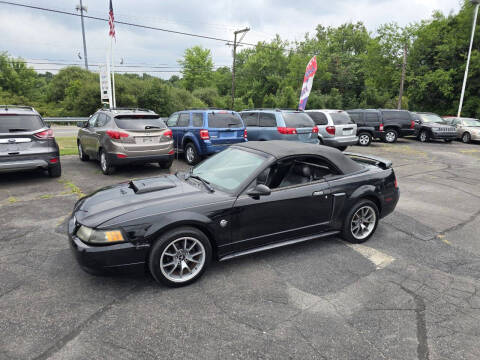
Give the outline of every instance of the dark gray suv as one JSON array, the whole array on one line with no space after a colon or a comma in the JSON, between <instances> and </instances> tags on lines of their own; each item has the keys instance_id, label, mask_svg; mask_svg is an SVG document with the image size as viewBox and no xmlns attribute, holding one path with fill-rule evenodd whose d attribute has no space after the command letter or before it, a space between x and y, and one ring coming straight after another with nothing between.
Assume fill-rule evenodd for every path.
<instances>
[{"instance_id":1,"label":"dark gray suv","mask_svg":"<svg viewBox=\"0 0 480 360\"><path fill-rule=\"evenodd\" d=\"M59 149L54 137L53 130L45 123L40 115L33 107L12 105L0 105L0 173L36 169L46 169L51 177L57 177L61 176L61 169Z\"/></svg>"}]
</instances>

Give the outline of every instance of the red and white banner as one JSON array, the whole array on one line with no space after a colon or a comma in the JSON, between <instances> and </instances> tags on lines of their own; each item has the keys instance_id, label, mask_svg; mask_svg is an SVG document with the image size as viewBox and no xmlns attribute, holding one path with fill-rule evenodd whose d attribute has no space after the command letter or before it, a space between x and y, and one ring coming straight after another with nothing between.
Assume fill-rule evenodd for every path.
<instances>
[{"instance_id":1,"label":"red and white banner","mask_svg":"<svg viewBox=\"0 0 480 360\"><path fill-rule=\"evenodd\" d=\"M314 77L317 70L317 65L316 56L314 56L309 62L306 68L300 99L299 110L305 110L308 98L312 88L313 82Z\"/></svg>"}]
</instances>

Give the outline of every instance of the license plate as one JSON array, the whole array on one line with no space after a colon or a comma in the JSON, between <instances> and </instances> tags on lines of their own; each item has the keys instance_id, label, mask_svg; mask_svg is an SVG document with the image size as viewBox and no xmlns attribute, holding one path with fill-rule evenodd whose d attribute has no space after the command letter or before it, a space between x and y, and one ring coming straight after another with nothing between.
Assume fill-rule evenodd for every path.
<instances>
[{"instance_id":1,"label":"license plate","mask_svg":"<svg viewBox=\"0 0 480 360\"><path fill-rule=\"evenodd\" d=\"M151 137L136 137L136 143L139 144L146 144L159 143L159 137L153 137L149 136Z\"/></svg>"}]
</instances>

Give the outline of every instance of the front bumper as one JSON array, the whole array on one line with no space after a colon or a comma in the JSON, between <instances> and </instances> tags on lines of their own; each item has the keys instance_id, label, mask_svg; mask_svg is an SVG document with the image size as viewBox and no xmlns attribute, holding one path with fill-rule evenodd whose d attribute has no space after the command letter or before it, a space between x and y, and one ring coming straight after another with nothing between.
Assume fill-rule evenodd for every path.
<instances>
[{"instance_id":1,"label":"front bumper","mask_svg":"<svg viewBox=\"0 0 480 360\"><path fill-rule=\"evenodd\" d=\"M324 145L326 145L332 147L343 147L350 146L354 145L358 143L358 136L354 135L356 136L349 136L330 138L323 138Z\"/></svg>"},{"instance_id":2,"label":"front bumper","mask_svg":"<svg viewBox=\"0 0 480 360\"><path fill-rule=\"evenodd\" d=\"M174 157L174 154L149 155L147 156L135 156L123 158L119 158L116 154L108 154L109 159L111 164L121 166L121 165L136 164L156 163L161 162L165 162L173 161Z\"/></svg>"},{"instance_id":3,"label":"front bumper","mask_svg":"<svg viewBox=\"0 0 480 360\"><path fill-rule=\"evenodd\" d=\"M457 138L457 136L456 132L432 132L432 139L448 139L453 140Z\"/></svg>"},{"instance_id":4,"label":"front bumper","mask_svg":"<svg viewBox=\"0 0 480 360\"><path fill-rule=\"evenodd\" d=\"M129 242L110 245L94 246L86 244L75 235L76 227L73 216L68 223L68 236L72 253L83 270L89 273L96 274L126 272L144 272L146 260L148 254L149 246L137 246Z\"/></svg>"}]
</instances>

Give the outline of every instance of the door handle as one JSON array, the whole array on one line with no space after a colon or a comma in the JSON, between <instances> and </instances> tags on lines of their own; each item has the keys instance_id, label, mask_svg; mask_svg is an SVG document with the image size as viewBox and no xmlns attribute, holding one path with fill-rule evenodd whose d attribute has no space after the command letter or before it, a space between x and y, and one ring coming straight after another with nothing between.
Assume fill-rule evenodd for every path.
<instances>
[{"instance_id":1,"label":"door handle","mask_svg":"<svg viewBox=\"0 0 480 360\"><path fill-rule=\"evenodd\" d=\"M312 196L319 196L324 195L324 191L316 191L312 193Z\"/></svg>"}]
</instances>

